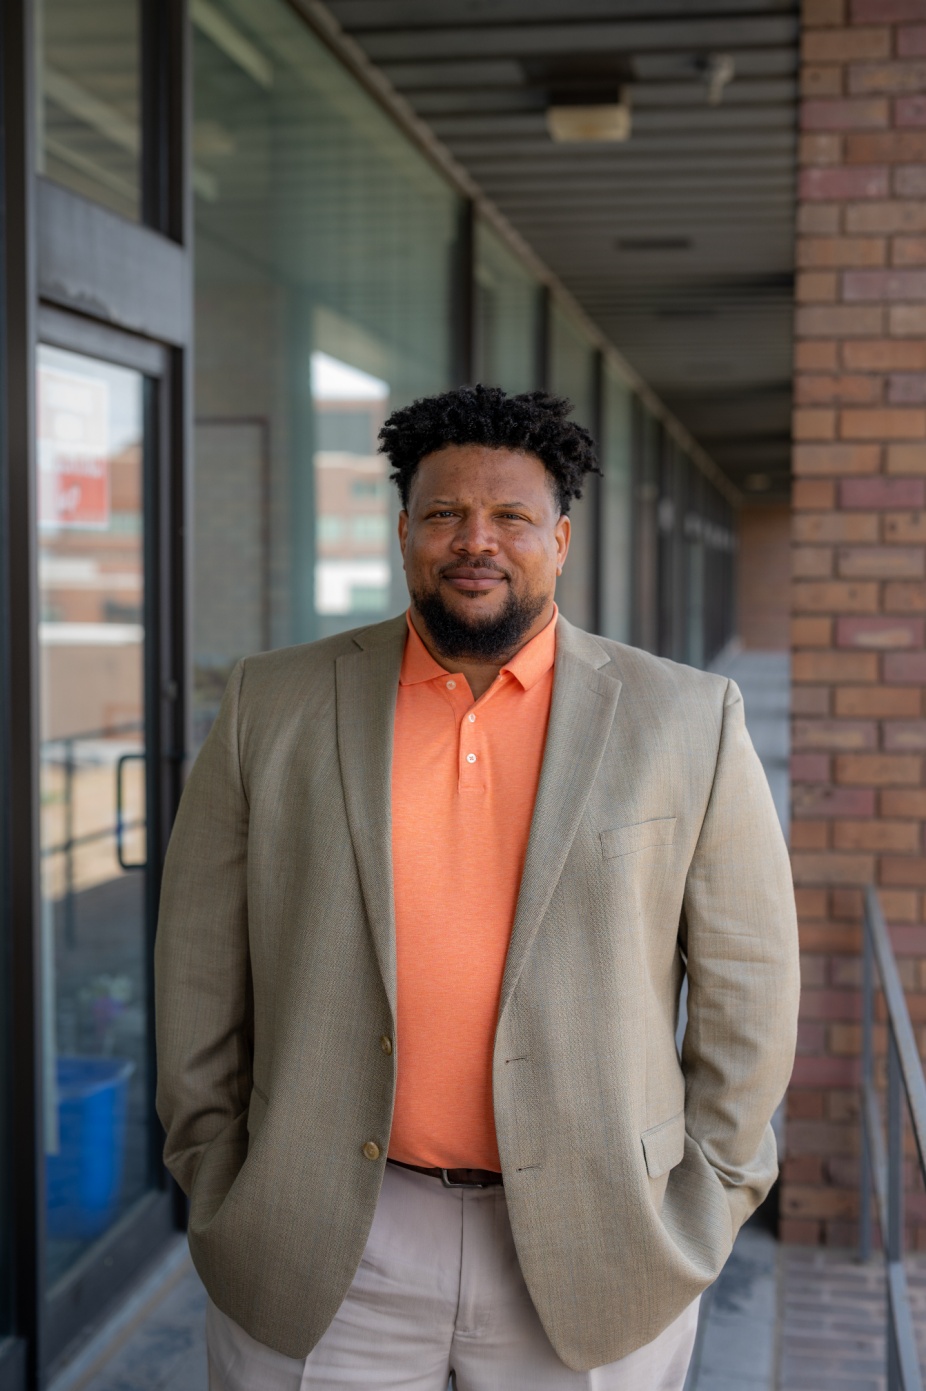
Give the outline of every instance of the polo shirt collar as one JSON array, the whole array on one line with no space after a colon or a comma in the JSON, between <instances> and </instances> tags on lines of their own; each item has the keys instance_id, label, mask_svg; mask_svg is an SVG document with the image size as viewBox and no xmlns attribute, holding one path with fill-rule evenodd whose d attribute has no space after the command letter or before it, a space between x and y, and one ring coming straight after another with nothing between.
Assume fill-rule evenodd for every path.
<instances>
[{"instance_id":1,"label":"polo shirt collar","mask_svg":"<svg viewBox=\"0 0 926 1391\"><path fill-rule=\"evenodd\" d=\"M555 630L559 608L554 604L553 616L543 630L517 652L511 661L501 668L501 674L511 674L525 690L529 690L553 667L555 656ZM448 671L437 662L427 650L406 611L407 636L399 678L401 685L417 684L448 676Z\"/></svg>"}]
</instances>

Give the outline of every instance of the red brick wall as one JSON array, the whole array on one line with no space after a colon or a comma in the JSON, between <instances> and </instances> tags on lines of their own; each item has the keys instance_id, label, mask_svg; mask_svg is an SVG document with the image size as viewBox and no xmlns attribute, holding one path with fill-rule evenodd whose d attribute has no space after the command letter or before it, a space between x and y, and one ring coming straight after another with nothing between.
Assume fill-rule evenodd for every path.
<instances>
[{"instance_id":1,"label":"red brick wall","mask_svg":"<svg viewBox=\"0 0 926 1391\"><path fill-rule=\"evenodd\" d=\"M789 591L791 560L790 534L791 514L789 504L744 505L738 513L737 598L737 634L746 649L784 651L788 650L790 622Z\"/></svg>"},{"instance_id":2,"label":"red brick wall","mask_svg":"<svg viewBox=\"0 0 926 1391\"><path fill-rule=\"evenodd\" d=\"M876 881L893 934L915 1022L926 1020L926 950L923 759L926 741L922 686L926 677L926 153L926 0L807 0L804 7L795 371L793 542L793 860L801 925L804 990L799 1050L789 1101L782 1235L788 1240L845 1244L854 1240L857 1204L860 905L862 885ZM926 1247L926 1205L917 1193L907 1210L919 1244Z\"/></svg>"}]
</instances>

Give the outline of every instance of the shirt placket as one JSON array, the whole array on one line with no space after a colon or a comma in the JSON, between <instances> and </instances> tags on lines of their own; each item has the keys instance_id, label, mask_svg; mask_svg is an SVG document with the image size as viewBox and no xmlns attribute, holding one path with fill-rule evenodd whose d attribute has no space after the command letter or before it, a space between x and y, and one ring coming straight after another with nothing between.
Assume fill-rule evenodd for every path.
<instances>
[{"instance_id":1,"label":"shirt placket","mask_svg":"<svg viewBox=\"0 0 926 1391\"><path fill-rule=\"evenodd\" d=\"M488 784L488 770L487 761L489 754L487 705L507 681L504 673L499 675L487 691L474 703L466 702L459 725L459 786L461 791L486 792Z\"/></svg>"}]
</instances>

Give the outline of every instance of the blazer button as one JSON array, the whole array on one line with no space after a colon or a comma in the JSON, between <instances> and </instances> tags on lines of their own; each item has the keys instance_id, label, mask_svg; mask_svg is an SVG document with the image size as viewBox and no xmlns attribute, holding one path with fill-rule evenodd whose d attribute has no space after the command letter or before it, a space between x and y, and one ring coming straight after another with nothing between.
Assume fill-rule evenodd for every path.
<instances>
[{"instance_id":1,"label":"blazer button","mask_svg":"<svg viewBox=\"0 0 926 1391\"><path fill-rule=\"evenodd\" d=\"M393 1046L392 1041L388 1036L384 1035L380 1037L380 1046L385 1055L391 1055L393 1051Z\"/></svg>"},{"instance_id":2,"label":"blazer button","mask_svg":"<svg viewBox=\"0 0 926 1391\"><path fill-rule=\"evenodd\" d=\"M374 1161L380 1157L381 1151L377 1143L371 1140L369 1140L362 1145L362 1152L367 1159Z\"/></svg>"}]
</instances>

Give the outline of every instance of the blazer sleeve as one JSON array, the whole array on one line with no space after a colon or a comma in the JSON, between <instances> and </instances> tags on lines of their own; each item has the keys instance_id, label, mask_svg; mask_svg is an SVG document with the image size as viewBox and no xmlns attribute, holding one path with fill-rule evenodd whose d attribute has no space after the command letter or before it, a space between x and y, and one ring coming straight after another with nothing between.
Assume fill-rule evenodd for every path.
<instances>
[{"instance_id":1,"label":"blazer sleeve","mask_svg":"<svg viewBox=\"0 0 926 1391\"><path fill-rule=\"evenodd\" d=\"M249 811L239 762L238 715L245 662L240 662L230 677L217 718L195 762L182 795L165 862L155 949L155 1002L158 1070L157 1111L167 1132L164 1161L184 1191L189 1195L204 1148L247 1109L251 1088L252 1014L249 965L246 868Z\"/></svg>"},{"instance_id":2,"label":"blazer sleeve","mask_svg":"<svg viewBox=\"0 0 926 1391\"><path fill-rule=\"evenodd\" d=\"M789 858L767 780L745 727L742 697L734 682L727 685L713 786L687 879L682 928L689 977L688 1018L681 1059L686 1079L686 1128L723 1184L730 1205L734 1233L766 1195L777 1175L777 1151L770 1121L788 1085L795 1053L799 983L797 924Z\"/></svg>"}]
</instances>

